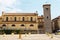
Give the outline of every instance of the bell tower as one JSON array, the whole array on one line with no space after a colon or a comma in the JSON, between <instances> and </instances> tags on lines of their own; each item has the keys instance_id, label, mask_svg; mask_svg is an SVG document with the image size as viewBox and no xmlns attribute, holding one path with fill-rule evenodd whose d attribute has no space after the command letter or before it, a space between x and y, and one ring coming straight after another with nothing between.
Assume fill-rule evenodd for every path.
<instances>
[{"instance_id":1,"label":"bell tower","mask_svg":"<svg viewBox=\"0 0 60 40\"><path fill-rule=\"evenodd\" d=\"M51 21L51 13L50 6L52 5L48 4L44 4L43 7L44 18L44 22L45 32L52 33Z\"/></svg>"}]
</instances>

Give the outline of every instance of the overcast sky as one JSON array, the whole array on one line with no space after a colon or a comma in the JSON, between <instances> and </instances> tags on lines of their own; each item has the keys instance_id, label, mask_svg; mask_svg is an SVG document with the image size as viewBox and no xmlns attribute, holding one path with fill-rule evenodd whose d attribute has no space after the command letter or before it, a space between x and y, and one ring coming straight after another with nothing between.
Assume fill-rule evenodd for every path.
<instances>
[{"instance_id":1,"label":"overcast sky","mask_svg":"<svg viewBox=\"0 0 60 40\"><path fill-rule=\"evenodd\" d=\"M51 15L52 19L60 15L60 0L0 0L0 14L2 14L2 11L7 12L34 12L38 11L39 16L40 15L43 15L43 6L42 8L43 4L47 4L47 3L51 4Z\"/></svg>"}]
</instances>

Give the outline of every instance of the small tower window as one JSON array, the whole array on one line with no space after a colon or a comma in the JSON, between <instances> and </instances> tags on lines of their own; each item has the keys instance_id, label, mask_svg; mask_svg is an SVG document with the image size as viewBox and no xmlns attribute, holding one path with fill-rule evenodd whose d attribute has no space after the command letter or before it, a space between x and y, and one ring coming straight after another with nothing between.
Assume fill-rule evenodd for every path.
<instances>
[{"instance_id":1,"label":"small tower window","mask_svg":"<svg viewBox=\"0 0 60 40\"><path fill-rule=\"evenodd\" d=\"M48 15L47 18L48 20Z\"/></svg>"},{"instance_id":2,"label":"small tower window","mask_svg":"<svg viewBox=\"0 0 60 40\"><path fill-rule=\"evenodd\" d=\"M45 9L48 10L48 8Z\"/></svg>"},{"instance_id":3,"label":"small tower window","mask_svg":"<svg viewBox=\"0 0 60 40\"><path fill-rule=\"evenodd\" d=\"M24 22L24 17L22 19Z\"/></svg>"}]
</instances>

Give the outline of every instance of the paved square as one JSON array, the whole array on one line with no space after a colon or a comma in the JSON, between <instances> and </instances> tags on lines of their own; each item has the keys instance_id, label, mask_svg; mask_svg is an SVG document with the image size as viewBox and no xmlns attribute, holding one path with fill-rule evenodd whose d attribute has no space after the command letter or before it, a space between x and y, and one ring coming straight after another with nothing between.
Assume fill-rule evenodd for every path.
<instances>
[{"instance_id":1,"label":"paved square","mask_svg":"<svg viewBox=\"0 0 60 40\"><path fill-rule=\"evenodd\" d=\"M60 40L60 35L54 35L54 33L52 39L50 34L50 36L49 36L45 34L23 34L21 35L21 39L19 39L19 35L15 34L16 35L13 34L11 35L0 35L0 40Z\"/></svg>"}]
</instances>

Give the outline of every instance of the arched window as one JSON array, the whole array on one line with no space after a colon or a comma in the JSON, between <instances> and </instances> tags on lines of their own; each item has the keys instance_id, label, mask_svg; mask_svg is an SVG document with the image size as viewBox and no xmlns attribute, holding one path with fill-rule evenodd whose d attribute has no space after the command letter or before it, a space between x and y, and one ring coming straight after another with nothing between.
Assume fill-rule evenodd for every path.
<instances>
[{"instance_id":1,"label":"arched window","mask_svg":"<svg viewBox=\"0 0 60 40\"><path fill-rule=\"evenodd\" d=\"M32 23L30 26L34 26Z\"/></svg>"},{"instance_id":2,"label":"arched window","mask_svg":"<svg viewBox=\"0 0 60 40\"><path fill-rule=\"evenodd\" d=\"M48 15L47 18L48 20Z\"/></svg>"},{"instance_id":3,"label":"arched window","mask_svg":"<svg viewBox=\"0 0 60 40\"><path fill-rule=\"evenodd\" d=\"M23 16L22 21L24 21L24 17Z\"/></svg>"},{"instance_id":4,"label":"arched window","mask_svg":"<svg viewBox=\"0 0 60 40\"><path fill-rule=\"evenodd\" d=\"M6 26L4 23L2 26Z\"/></svg>"},{"instance_id":5,"label":"arched window","mask_svg":"<svg viewBox=\"0 0 60 40\"><path fill-rule=\"evenodd\" d=\"M15 22L16 21L16 17L14 17Z\"/></svg>"},{"instance_id":6,"label":"arched window","mask_svg":"<svg viewBox=\"0 0 60 40\"><path fill-rule=\"evenodd\" d=\"M30 20L33 21L33 18L31 16Z\"/></svg>"},{"instance_id":7,"label":"arched window","mask_svg":"<svg viewBox=\"0 0 60 40\"><path fill-rule=\"evenodd\" d=\"M24 26L24 24L20 25L23 26Z\"/></svg>"},{"instance_id":8,"label":"arched window","mask_svg":"<svg viewBox=\"0 0 60 40\"><path fill-rule=\"evenodd\" d=\"M16 26L14 24L11 26Z\"/></svg>"},{"instance_id":9,"label":"arched window","mask_svg":"<svg viewBox=\"0 0 60 40\"><path fill-rule=\"evenodd\" d=\"M6 21L8 21L8 17L6 17Z\"/></svg>"}]
</instances>

